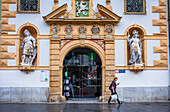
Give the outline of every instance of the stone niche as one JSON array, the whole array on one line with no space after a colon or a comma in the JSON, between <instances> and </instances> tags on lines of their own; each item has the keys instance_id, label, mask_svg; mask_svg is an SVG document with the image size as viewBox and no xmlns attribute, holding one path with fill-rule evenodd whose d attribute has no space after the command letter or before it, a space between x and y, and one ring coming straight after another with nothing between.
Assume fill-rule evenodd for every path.
<instances>
[{"instance_id":1,"label":"stone niche","mask_svg":"<svg viewBox=\"0 0 170 112\"><path fill-rule=\"evenodd\" d=\"M25 30L27 29L30 33L36 40L37 49L37 55L38 53L39 51L38 50L37 37L37 31L34 27L30 26L25 26L22 28L21 29L19 33L20 37L20 41L19 52L19 66L22 61L22 58L21 60L23 49L21 47L23 40L25 36L24 33ZM38 62L37 56L36 54L36 56L33 62L33 66L37 66L37 60Z\"/></svg>"},{"instance_id":2,"label":"stone niche","mask_svg":"<svg viewBox=\"0 0 170 112\"><path fill-rule=\"evenodd\" d=\"M129 32L130 34L130 40L133 35L132 32L135 30L137 30L139 35L139 39L141 40L142 44L142 62L145 63L144 54L145 49L144 45L145 43L144 42L144 38L145 32L143 31L144 30L138 27L133 27L129 29L128 29L126 33ZM129 56L131 56L130 51L130 46L127 42L127 64L130 65L129 61L131 57ZM126 35L128 35L127 33Z\"/></svg>"}]
</instances>

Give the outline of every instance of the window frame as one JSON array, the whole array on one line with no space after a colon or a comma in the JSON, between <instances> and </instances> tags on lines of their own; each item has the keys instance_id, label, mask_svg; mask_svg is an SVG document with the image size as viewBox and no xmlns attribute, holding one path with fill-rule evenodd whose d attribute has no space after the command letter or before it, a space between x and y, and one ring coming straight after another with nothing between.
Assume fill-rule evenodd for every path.
<instances>
[{"instance_id":1,"label":"window frame","mask_svg":"<svg viewBox=\"0 0 170 112\"><path fill-rule=\"evenodd\" d=\"M146 15L147 14L146 9L146 0L143 0L143 12L127 12L126 6L127 0L124 0L124 15Z\"/></svg>"},{"instance_id":2,"label":"window frame","mask_svg":"<svg viewBox=\"0 0 170 112\"><path fill-rule=\"evenodd\" d=\"M17 0L17 13L40 13L40 0L36 0L38 1L38 6L37 4L38 8L37 6L37 11L21 11L20 8L21 8L20 5L20 0Z\"/></svg>"}]
</instances>

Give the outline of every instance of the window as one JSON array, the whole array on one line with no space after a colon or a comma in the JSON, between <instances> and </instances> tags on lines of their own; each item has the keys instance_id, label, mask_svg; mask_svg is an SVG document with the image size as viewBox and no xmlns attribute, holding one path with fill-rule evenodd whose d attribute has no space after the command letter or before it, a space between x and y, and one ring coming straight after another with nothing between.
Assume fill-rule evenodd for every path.
<instances>
[{"instance_id":1,"label":"window","mask_svg":"<svg viewBox=\"0 0 170 112\"><path fill-rule=\"evenodd\" d=\"M40 13L40 0L18 0L18 4L16 5L18 5L17 9L18 13Z\"/></svg>"},{"instance_id":2,"label":"window","mask_svg":"<svg viewBox=\"0 0 170 112\"><path fill-rule=\"evenodd\" d=\"M125 0L124 7L124 14L146 14L146 0Z\"/></svg>"}]
</instances>

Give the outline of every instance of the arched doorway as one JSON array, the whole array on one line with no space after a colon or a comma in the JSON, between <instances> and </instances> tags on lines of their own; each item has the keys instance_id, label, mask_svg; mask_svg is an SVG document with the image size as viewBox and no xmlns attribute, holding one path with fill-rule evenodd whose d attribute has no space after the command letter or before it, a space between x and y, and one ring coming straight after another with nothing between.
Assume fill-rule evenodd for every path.
<instances>
[{"instance_id":1,"label":"arched doorway","mask_svg":"<svg viewBox=\"0 0 170 112\"><path fill-rule=\"evenodd\" d=\"M102 67L101 69L102 64L101 60L98 54L93 50L89 48L83 47L79 47L70 51L65 57L63 63L63 88L62 92L64 96L72 98L92 98L102 96Z\"/></svg>"}]
</instances>

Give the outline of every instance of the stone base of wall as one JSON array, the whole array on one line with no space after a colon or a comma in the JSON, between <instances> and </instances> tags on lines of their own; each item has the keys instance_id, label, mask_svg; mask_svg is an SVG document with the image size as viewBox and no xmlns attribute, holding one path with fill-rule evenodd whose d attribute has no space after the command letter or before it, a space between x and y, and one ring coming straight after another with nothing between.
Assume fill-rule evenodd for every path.
<instances>
[{"instance_id":1,"label":"stone base of wall","mask_svg":"<svg viewBox=\"0 0 170 112\"><path fill-rule=\"evenodd\" d=\"M170 100L170 86L169 84L168 91L169 91L168 94L168 100Z\"/></svg>"},{"instance_id":2,"label":"stone base of wall","mask_svg":"<svg viewBox=\"0 0 170 112\"><path fill-rule=\"evenodd\" d=\"M131 102L149 102L164 101L168 101L168 100L170 96L170 87L119 87L118 86L117 91L120 101ZM100 96L99 101L102 102L107 102L109 98L109 96Z\"/></svg>"},{"instance_id":3,"label":"stone base of wall","mask_svg":"<svg viewBox=\"0 0 170 112\"><path fill-rule=\"evenodd\" d=\"M168 87L119 87L118 89L117 87L117 92L119 96L120 100L122 100L126 102L126 101L129 102L145 102L160 101L168 101Z\"/></svg>"},{"instance_id":4,"label":"stone base of wall","mask_svg":"<svg viewBox=\"0 0 170 112\"><path fill-rule=\"evenodd\" d=\"M52 96L49 98L49 102L66 102L66 97L64 96Z\"/></svg>"},{"instance_id":5,"label":"stone base of wall","mask_svg":"<svg viewBox=\"0 0 170 112\"><path fill-rule=\"evenodd\" d=\"M49 92L49 88L43 87L9 87L11 88L5 87L0 87L0 103L29 103L33 102L31 103L38 102L48 102Z\"/></svg>"},{"instance_id":6,"label":"stone base of wall","mask_svg":"<svg viewBox=\"0 0 170 112\"><path fill-rule=\"evenodd\" d=\"M15 88L0 87L0 103L25 103L44 102L66 102L65 97L53 98L54 97L49 98L49 88L41 87L43 88L33 87L34 88L29 87L24 88L22 87L18 88L14 87ZM130 102L145 102L164 101L168 101L169 98L170 100L170 86L168 87L121 87L117 88L117 92L121 101ZM100 102L107 102L109 97L107 96L101 96L99 99Z\"/></svg>"}]
</instances>

